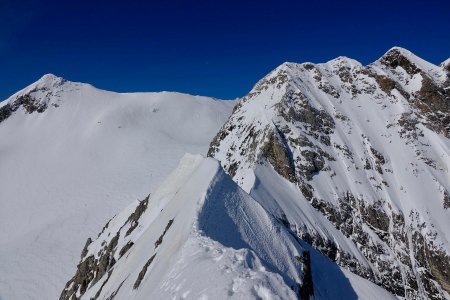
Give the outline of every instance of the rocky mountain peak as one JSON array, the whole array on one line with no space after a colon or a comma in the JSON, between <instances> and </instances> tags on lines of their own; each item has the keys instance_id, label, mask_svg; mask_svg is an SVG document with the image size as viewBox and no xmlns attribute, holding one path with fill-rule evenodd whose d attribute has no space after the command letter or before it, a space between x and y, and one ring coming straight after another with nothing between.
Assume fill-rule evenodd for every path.
<instances>
[{"instance_id":1,"label":"rocky mountain peak","mask_svg":"<svg viewBox=\"0 0 450 300\"><path fill-rule=\"evenodd\" d=\"M13 101L19 97L28 94L36 94L40 93L44 94L49 92L52 90L56 91L61 89L64 84L70 84L70 82L61 77L49 73L44 75L39 79L25 88L13 95L8 99L10 102Z\"/></svg>"},{"instance_id":2,"label":"rocky mountain peak","mask_svg":"<svg viewBox=\"0 0 450 300\"><path fill-rule=\"evenodd\" d=\"M57 107L59 106L60 94L66 90L70 90L79 87L81 84L69 82L63 78L50 74L46 74L38 80L5 100L6 104L0 107L0 123L5 120L18 110L23 109L25 113L30 114L35 112L40 113L44 112L49 106Z\"/></svg>"},{"instance_id":3,"label":"rocky mountain peak","mask_svg":"<svg viewBox=\"0 0 450 300\"><path fill-rule=\"evenodd\" d=\"M299 199L303 199L323 218L339 230L346 242L338 242L323 235L324 229L318 229L316 225L309 226L290 208L282 213L301 238L307 239L318 249L341 265L378 284L397 295L410 299L432 298L443 299L450 285L450 275L437 269L436 262L450 267L449 233L446 229L450 211L444 209L450 185L448 178L450 139L450 99L442 68L425 61L404 48L394 47L373 64L365 66L349 58L341 57L323 64L283 64L260 81L255 87L235 108L234 112L210 145L208 155L218 159L226 171L246 191L251 192L264 184L267 166L287 182L296 186ZM354 244L359 250L343 250L346 243ZM280 214L279 208L274 214Z\"/></svg>"},{"instance_id":4,"label":"rocky mountain peak","mask_svg":"<svg viewBox=\"0 0 450 300\"><path fill-rule=\"evenodd\" d=\"M414 62L418 60L419 58L409 51L400 47L393 47L384 54L378 61L388 68L395 69L399 67L403 68L410 76L416 74L420 72L419 68Z\"/></svg>"},{"instance_id":5,"label":"rocky mountain peak","mask_svg":"<svg viewBox=\"0 0 450 300\"><path fill-rule=\"evenodd\" d=\"M49 83L58 82L64 82L65 80L64 78L57 76L51 73L46 73L48 74L44 74L37 82L45 82Z\"/></svg>"},{"instance_id":6,"label":"rocky mountain peak","mask_svg":"<svg viewBox=\"0 0 450 300\"><path fill-rule=\"evenodd\" d=\"M274 87L280 89L285 86L285 84L292 81L292 76L290 72L294 64L286 62L276 68L256 83L255 85L246 98L250 98L259 94L263 91L267 91L270 87Z\"/></svg>"},{"instance_id":7,"label":"rocky mountain peak","mask_svg":"<svg viewBox=\"0 0 450 300\"><path fill-rule=\"evenodd\" d=\"M434 81L438 82L441 84L447 80L447 77L440 67L433 64L417 56L410 51L399 47L393 47L372 65L378 66L397 77L397 80L404 80L405 84L409 82L404 78L419 78L416 76L429 77Z\"/></svg>"}]
</instances>

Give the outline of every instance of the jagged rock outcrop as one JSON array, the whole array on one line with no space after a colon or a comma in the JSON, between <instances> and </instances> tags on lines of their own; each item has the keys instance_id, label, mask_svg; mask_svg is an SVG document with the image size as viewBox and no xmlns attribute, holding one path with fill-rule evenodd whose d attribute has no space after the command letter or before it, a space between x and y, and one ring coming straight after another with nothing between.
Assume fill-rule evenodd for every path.
<instances>
[{"instance_id":1,"label":"jagged rock outcrop","mask_svg":"<svg viewBox=\"0 0 450 300\"><path fill-rule=\"evenodd\" d=\"M344 267L402 297L409 299L444 299L450 284L447 267L450 262L450 213L448 209L448 191L450 187L450 104L448 63L436 66L425 61L405 49L394 47L373 64L365 66L349 58L341 57L323 64L305 64L285 63L258 82L250 93L242 99L211 144L208 155L219 160L224 168L242 188L250 193L264 185L265 173L261 171L267 163L279 175L285 178L287 186L295 185L299 198L303 199L319 214L318 219L325 224L331 223L342 234L342 238L330 238L324 225L309 224L294 210L280 212L279 206L284 201L282 195L270 205L267 199L260 199L269 207L278 207L271 212L280 217L301 238ZM300 201L294 205L304 210ZM347 243L352 243L356 249L348 248Z\"/></svg>"},{"instance_id":2,"label":"jagged rock outcrop","mask_svg":"<svg viewBox=\"0 0 450 300\"><path fill-rule=\"evenodd\" d=\"M138 202L134 210L123 224L112 234L108 231L110 222L107 223L99 234L98 238L103 238L98 251L88 251L93 241L89 237L84 248L82 251L80 263L78 264L76 273L72 279L68 281L63 291L60 296L60 300L68 299L72 300L79 299L83 296L87 289L95 285L99 280L103 280L102 284L93 299L97 299L100 294L103 287L109 279L112 273L112 269L118 259L120 259L134 244L129 236L138 226L140 218L147 208L150 195L143 200ZM123 246L120 250L118 246L119 239ZM106 232L109 234L104 234Z\"/></svg>"}]
</instances>

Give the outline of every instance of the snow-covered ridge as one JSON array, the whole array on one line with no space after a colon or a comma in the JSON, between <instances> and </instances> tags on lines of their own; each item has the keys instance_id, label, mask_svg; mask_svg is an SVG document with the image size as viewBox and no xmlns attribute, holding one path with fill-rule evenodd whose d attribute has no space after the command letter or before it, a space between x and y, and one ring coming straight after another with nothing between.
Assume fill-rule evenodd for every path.
<instances>
[{"instance_id":1,"label":"snow-covered ridge","mask_svg":"<svg viewBox=\"0 0 450 300\"><path fill-rule=\"evenodd\" d=\"M446 270L450 269L450 196L450 101L448 73L441 67L436 66L399 47L394 47L372 64L365 66L349 58L341 57L323 64L302 63L285 63L259 81L252 90L236 107L233 114L212 142L208 155L218 159L224 168L243 189L248 192L269 211L283 219L298 236L344 267L384 287L399 296L411 299L430 298L445 299L450 291L450 275Z\"/></svg>"},{"instance_id":2,"label":"snow-covered ridge","mask_svg":"<svg viewBox=\"0 0 450 300\"><path fill-rule=\"evenodd\" d=\"M185 155L177 168L153 195L146 199L145 205L131 222L129 217L136 204L134 204L109 222L107 226L97 239L87 246L74 279L69 282L60 299L72 299L73 294L81 299L101 299L116 295L118 299L166 299L180 294L196 300L206 296L218 299L227 295L242 298L261 293L285 299L296 299L295 292L289 287L302 283L301 269L302 265L295 257L303 257L303 249L281 224L268 215L257 203L237 187L220 168L218 162L198 156ZM273 248L272 241L276 241L279 247ZM195 270L195 276L189 275ZM107 268L101 269L106 264Z\"/></svg>"},{"instance_id":3,"label":"snow-covered ridge","mask_svg":"<svg viewBox=\"0 0 450 300\"><path fill-rule=\"evenodd\" d=\"M109 299L113 297L120 299L166 299L180 297L184 299L221 299L228 298L249 299L253 298L272 299L307 299L315 294L315 299L331 299L339 289L339 294L349 296L395 298L390 294L362 279L348 274L314 251L310 253L281 220L277 220L249 195L239 188L223 171L217 161L199 156L186 155L175 170L154 194L142 201L134 203L110 221L95 241L88 240L75 276L67 284L60 299ZM340 281L341 286L333 286Z\"/></svg>"},{"instance_id":4,"label":"snow-covered ridge","mask_svg":"<svg viewBox=\"0 0 450 300\"><path fill-rule=\"evenodd\" d=\"M109 93L112 97L116 97L114 95L142 96L156 94L167 94L172 95L175 97L178 95L182 96L187 95L182 93L162 91L163 92L147 92L125 93L110 92L98 89L89 84L69 81L53 74L45 74L40 79L12 95L0 104L0 122L7 118L17 110L17 109L22 108L28 113L38 112L41 113L51 106L57 108L61 103L67 94L71 94L78 93L82 94L87 90L100 92L105 94ZM208 97L195 96L191 96L201 99ZM207 98L210 100L216 100L220 101L219 99Z\"/></svg>"}]
</instances>

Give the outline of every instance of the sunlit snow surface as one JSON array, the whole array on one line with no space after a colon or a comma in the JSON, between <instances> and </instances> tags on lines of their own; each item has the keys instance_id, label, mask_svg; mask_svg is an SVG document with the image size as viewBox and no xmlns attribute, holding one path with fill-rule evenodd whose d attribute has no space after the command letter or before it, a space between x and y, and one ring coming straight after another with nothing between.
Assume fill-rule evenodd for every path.
<instances>
[{"instance_id":1,"label":"sunlit snow surface","mask_svg":"<svg viewBox=\"0 0 450 300\"><path fill-rule=\"evenodd\" d=\"M138 203L131 205L110 222L107 229L89 246L86 257L92 255L96 257L103 244L120 232L117 250L131 241L135 244L121 257L115 252L117 262L111 270L111 277L105 275L83 295L81 299L89 299L97 294L100 299L106 299L117 291L116 299L223 299L227 298L242 299L294 299L298 297L291 288L304 281L302 265L296 260L309 246L298 240L277 220L249 195L237 186L214 159L191 155L185 155L175 170L149 199L148 207L139 219L139 225L130 235L126 236L128 218ZM396 299L381 288L341 268L311 248L312 255L312 269L316 299ZM145 263L152 255L154 258L138 288L134 288L134 284ZM156 248L155 242L171 219L172 224L165 234L162 243Z\"/></svg>"},{"instance_id":2,"label":"sunlit snow surface","mask_svg":"<svg viewBox=\"0 0 450 300\"><path fill-rule=\"evenodd\" d=\"M0 300L57 299L65 283L74 273L82 249L87 238L98 233L107 221L131 202L143 198L153 191L176 166L185 152L206 153L210 141L230 114L235 102L169 92L120 94L99 90L90 85L68 82L52 75L46 75L42 79L10 98L11 102L18 96L29 93L47 104L47 109L41 113L35 112L28 114L21 108L0 124Z\"/></svg>"}]
</instances>

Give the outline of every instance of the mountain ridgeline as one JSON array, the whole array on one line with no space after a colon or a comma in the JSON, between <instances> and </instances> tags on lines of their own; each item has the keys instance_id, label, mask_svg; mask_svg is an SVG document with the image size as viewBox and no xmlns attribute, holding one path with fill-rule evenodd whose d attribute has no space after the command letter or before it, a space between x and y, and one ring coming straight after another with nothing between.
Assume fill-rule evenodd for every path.
<instances>
[{"instance_id":1,"label":"mountain ridgeline","mask_svg":"<svg viewBox=\"0 0 450 300\"><path fill-rule=\"evenodd\" d=\"M157 189L152 189L112 218L97 236L87 240L79 261L61 292L60 299L220 299L224 298L293 299L450 299L450 59L436 66L399 47L394 47L376 61L366 66L343 56L325 63L284 63L259 81L233 108L216 100L203 100L195 103L212 106L202 115L205 121L189 120L193 124L183 135L178 132L183 128L161 129L161 147L176 139L178 160L184 144L189 145L188 151L204 150L203 155L184 155L177 167ZM83 87L49 75L42 84L18 94L0 108L0 128L21 111L26 115L43 115L50 109L54 116L66 106L62 85L78 91ZM127 134L138 131L137 138L146 134L134 117L146 124L152 119L137 109L125 124L135 126ZM196 144L188 138L189 130L201 130L201 122L216 125L214 131L208 130L210 144L203 148L204 134L195 134ZM164 101L157 101L158 108L139 102L152 115L158 115ZM97 139L103 136L92 128L80 137L81 142L94 131ZM145 149L156 147L163 158L164 151L149 139ZM92 126L103 126L103 120L86 118ZM128 110L126 101L117 101L121 108L115 114ZM120 203L126 203L133 192L121 194ZM141 151L139 157L153 156L151 151ZM148 166L159 166L157 160L150 160ZM106 93L102 97L105 101L114 95ZM161 122L153 122L147 128L152 128ZM73 105L72 112L82 108ZM130 100L138 101L138 94Z\"/></svg>"}]
</instances>

